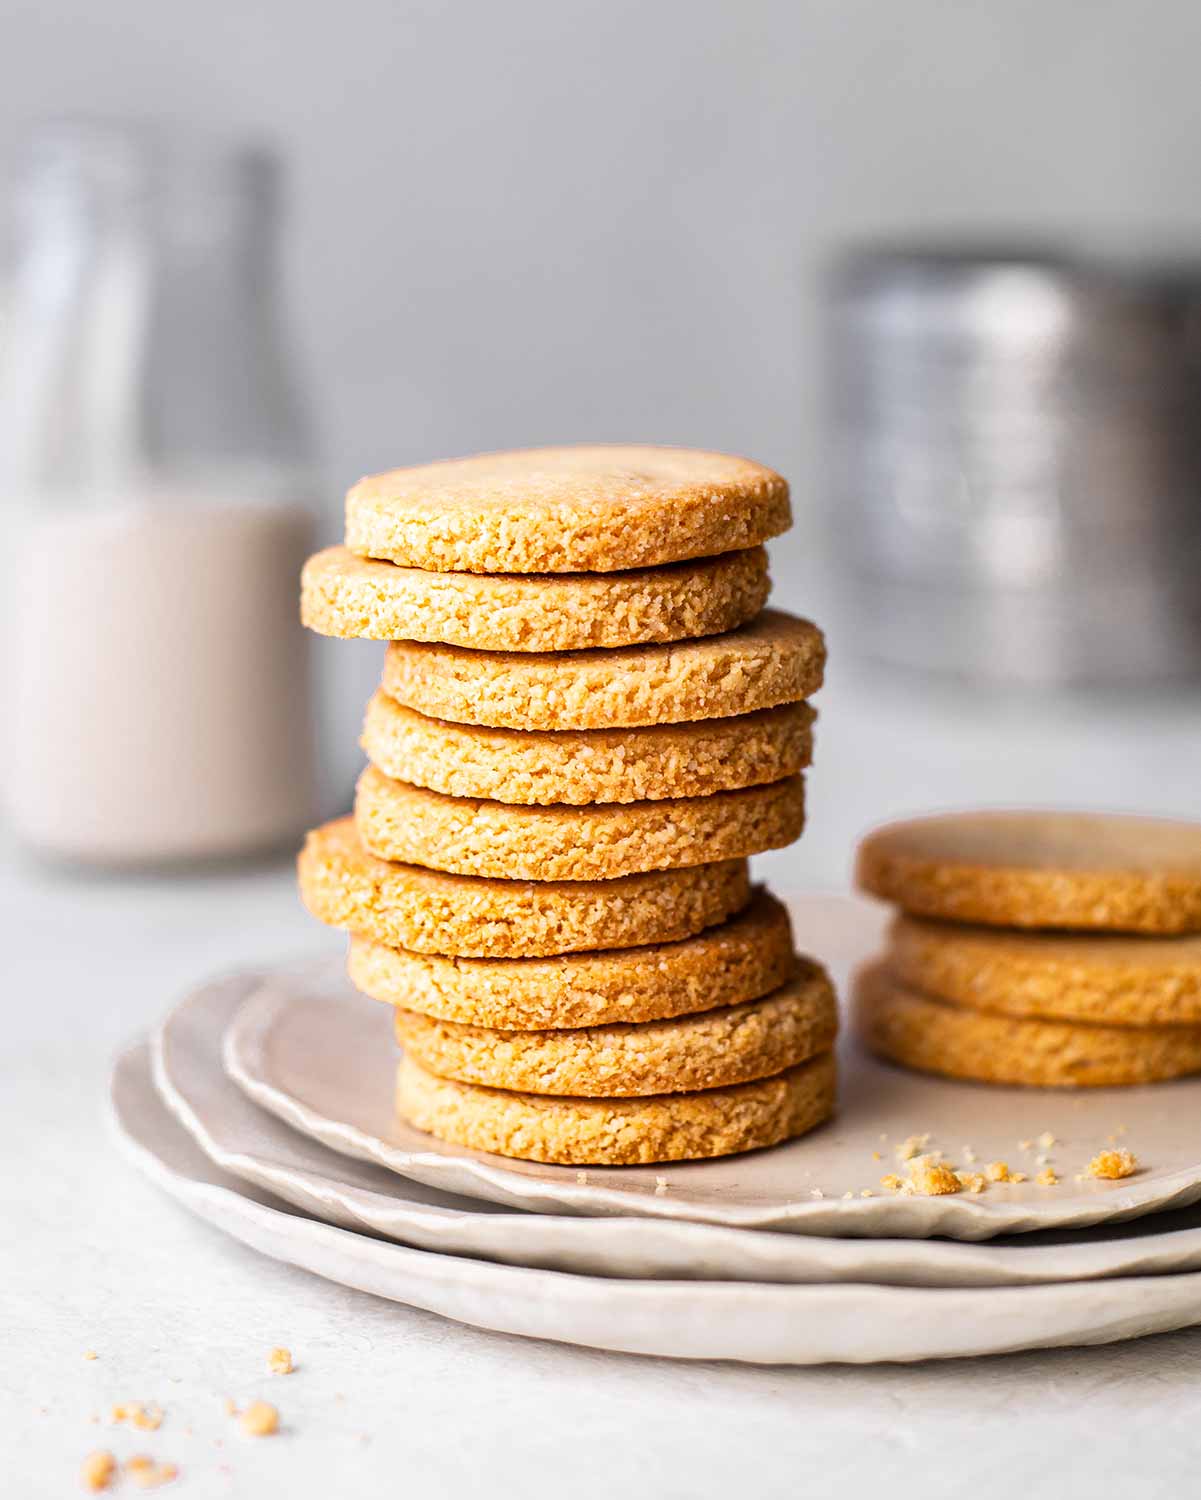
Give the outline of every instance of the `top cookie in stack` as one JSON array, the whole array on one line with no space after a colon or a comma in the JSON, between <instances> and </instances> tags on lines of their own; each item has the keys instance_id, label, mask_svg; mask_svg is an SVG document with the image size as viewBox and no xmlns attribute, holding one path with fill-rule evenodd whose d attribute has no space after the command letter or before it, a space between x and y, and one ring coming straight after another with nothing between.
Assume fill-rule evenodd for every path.
<instances>
[{"instance_id":1,"label":"top cookie in stack","mask_svg":"<svg viewBox=\"0 0 1201 1500\"><path fill-rule=\"evenodd\" d=\"M777 473L744 459L677 449L602 446L488 455L370 477L347 496L346 544L311 558L302 581L304 622L325 634L390 640L382 686L368 707L363 742L371 763L359 783L354 817L314 832L301 858L301 888L314 915L352 931L351 975L364 991L394 1004L404 1053L398 1101L409 1120L447 1140L522 1157L572 1163L651 1161L715 1155L767 1144L808 1129L832 1109L834 1000L821 968L794 955L785 912L769 896L750 892L745 857L799 836L813 715L805 700L821 685L825 644L813 624L763 607L769 586L763 542L789 525L788 487Z\"/></svg>"}]
</instances>

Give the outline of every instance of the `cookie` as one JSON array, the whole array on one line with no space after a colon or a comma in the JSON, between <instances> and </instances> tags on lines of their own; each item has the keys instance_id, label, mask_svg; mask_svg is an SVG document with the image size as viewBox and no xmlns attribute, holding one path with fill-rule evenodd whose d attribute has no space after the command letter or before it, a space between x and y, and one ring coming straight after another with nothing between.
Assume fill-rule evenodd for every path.
<instances>
[{"instance_id":1,"label":"cookie","mask_svg":"<svg viewBox=\"0 0 1201 1500\"><path fill-rule=\"evenodd\" d=\"M301 622L327 636L443 642L471 648L538 652L619 647L648 642L665 642L726 632L753 618L765 604L769 589L766 552L760 547L657 568L607 574L493 575L431 572L363 558L342 547L332 547L308 559L302 574Z\"/></svg>"},{"instance_id":2,"label":"cookie","mask_svg":"<svg viewBox=\"0 0 1201 1500\"><path fill-rule=\"evenodd\" d=\"M774 1075L832 1047L837 1029L836 1003L828 978L816 964L801 960L796 978L767 996L741 1004L663 1020L565 1030L503 1030L436 1019L404 1008L395 1010L396 1038L427 1072L466 1083L538 1094L608 1098L684 1092L728 1086Z\"/></svg>"},{"instance_id":3,"label":"cookie","mask_svg":"<svg viewBox=\"0 0 1201 1500\"><path fill-rule=\"evenodd\" d=\"M465 726L428 718L396 703L380 690L369 703L361 743L372 763L385 775L452 796L482 798L523 805L624 803L700 796L780 780L806 767L811 761L814 711L804 702L729 719L622 730L560 731L522 731Z\"/></svg>"},{"instance_id":4,"label":"cookie","mask_svg":"<svg viewBox=\"0 0 1201 1500\"><path fill-rule=\"evenodd\" d=\"M400 1065L397 1095L398 1113L413 1126L452 1144L522 1159L570 1165L629 1165L715 1157L766 1147L803 1134L829 1118L834 1109L836 1077L834 1057L830 1052L773 1077L720 1089L628 1099L583 1099L510 1092L437 1078L406 1054Z\"/></svg>"},{"instance_id":5,"label":"cookie","mask_svg":"<svg viewBox=\"0 0 1201 1500\"><path fill-rule=\"evenodd\" d=\"M372 856L361 844L352 819L343 818L310 832L298 861L301 895L310 913L322 921L378 943L415 952L486 958L538 957L594 949L631 947L682 940L722 921L745 906L751 893L745 861L735 860L602 882L552 882L475 879L385 862Z\"/></svg>"},{"instance_id":6,"label":"cookie","mask_svg":"<svg viewBox=\"0 0 1201 1500\"><path fill-rule=\"evenodd\" d=\"M880 964L861 973L856 980L853 1007L855 1029L869 1049L881 1057L921 1071L987 1083L1045 1087L1092 1087L1149 1084L1201 1071L1201 1026L1145 1027L1098 1025L1007 1016L955 1006L900 984Z\"/></svg>"},{"instance_id":7,"label":"cookie","mask_svg":"<svg viewBox=\"0 0 1201 1500\"><path fill-rule=\"evenodd\" d=\"M892 927L888 965L903 983L950 1002L1013 1015L1120 1025L1201 1025L1201 936L1146 938L1104 934L1073 936L1060 933L1004 931L900 917Z\"/></svg>"},{"instance_id":8,"label":"cookie","mask_svg":"<svg viewBox=\"0 0 1201 1500\"><path fill-rule=\"evenodd\" d=\"M370 765L358 780L354 817L363 843L376 857L472 877L534 881L601 880L743 857L787 844L799 837L804 821L804 779L798 775L766 786L669 801L541 807L450 797L389 778Z\"/></svg>"},{"instance_id":9,"label":"cookie","mask_svg":"<svg viewBox=\"0 0 1201 1500\"><path fill-rule=\"evenodd\" d=\"M451 646L396 641L388 647L382 685L391 698L423 714L460 723L538 731L585 730L668 724L735 716L806 699L821 687L826 654L822 632L810 622L770 608L748 625L722 635L682 643L567 653L480 652Z\"/></svg>"},{"instance_id":10,"label":"cookie","mask_svg":"<svg viewBox=\"0 0 1201 1500\"><path fill-rule=\"evenodd\" d=\"M889 825L869 835L859 848L857 878L862 888L916 915L991 925L1168 934L1201 931L1201 825L1134 816L1040 812L981 812L930 817Z\"/></svg>"},{"instance_id":11,"label":"cookie","mask_svg":"<svg viewBox=\"0 0 1201 1500\"><path fill-rule=\"evenodd\" d=\"M364 477L347 495L345 542L353 552L431 571L486 573L609 572L653 566L752 547L785 530L791 524L788 484L775 472L747 459L686 449L615 445L498 452Z\"/></svg>"},{"instance_id":12,"label":"cookie","mask_svg":"<svg viewBox=\"0 0 1201 1500\"><path fill-rule=\"evenodd\" d=\"M797 967L788 915L781 904L761 889L744 910L727 921L681 941L650 946L568 954L549 958L493 959L449 958L394 949L355 936L350 943L348 971L353 984L373 998L448 1021L519 1031L584 1027L663 1019L741 1003L770 993L793 977Z\"/></svg>"}]
</instances>

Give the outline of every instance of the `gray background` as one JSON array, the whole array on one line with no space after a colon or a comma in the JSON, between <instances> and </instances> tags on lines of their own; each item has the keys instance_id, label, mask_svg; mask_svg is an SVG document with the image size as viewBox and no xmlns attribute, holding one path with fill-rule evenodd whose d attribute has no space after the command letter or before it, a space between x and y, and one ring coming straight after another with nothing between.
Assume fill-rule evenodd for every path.
<instances>
[{"instance_id":1,"label":"gray background","mask_svg":"<svg viewBox=\"0 0 1201 1500\"><path fill-rule=\"evenodd\" d=\"M321 420L331 512L345 483L368 469L495 446L582 439L647 439L743 450L786 471L803 505L815 490L815 270L834 243L856 233L996 224L1048 231L1085 224L1188 240L1201 226L1197 160L1201 8L1182 0L1154 4L1013 0L979 3L789 0L512 0L451 4L432 0L182 5L162 0L6 0L0 38L0 147L11 147L30 118L58 110L140 113L274 137L295 166L288 261L291 313ZM802 526L775 549L780 592L799 607L813 531Z\"/></svg>"}]
</instances>

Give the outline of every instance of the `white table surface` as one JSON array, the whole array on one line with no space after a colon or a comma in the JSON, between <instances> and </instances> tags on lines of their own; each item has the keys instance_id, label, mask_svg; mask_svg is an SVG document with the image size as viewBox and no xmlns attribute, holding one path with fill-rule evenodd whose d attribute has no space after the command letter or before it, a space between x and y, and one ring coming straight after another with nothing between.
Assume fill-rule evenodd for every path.
<instances>
[{"instance_id":1,"label":"white table surface","mask_svg":"<svg viewBox=\"0 0 1201 1500\"><path fill-rule=\"evenodd\" d=\"M83 876L45 870L5 847L0 854L6 1020L0 1079L0 1496L23 1500L77 1494L77 1465L91 1448L150 1453L180 1465L180 1496L468 1496L688 1497L746 1492L774 1496L1074 1496L1195 1494L1201 1454L1201 1329L1107 1348L915 1367L758 1369L613 1356L487 1334L351 1292L265 1260L192 1218L138 1177L116 1152L103 1124L106 1073L112 1053L196 981L235 966L338 947L301 912L285 865L154 879ZM842 882L854 836L871 822L898 812L971 801L1088 804L1201 815L1201 709L1195 696L1052 706L920 693L914 684L857 684L824 693L808 835L795 850L767 857L759 867L781 887ZM279 1405L284 1429L275 1439L244 1439L223 1409L227 1395L239 1403L260 1395ZM128 1400L159 1401L168 1414L157 1434L106 1426L109 1406ZM291 1347L300 1367L291 1378L268 1376L264 1356L275 1343Z\"/></svg>"}]
</instances>

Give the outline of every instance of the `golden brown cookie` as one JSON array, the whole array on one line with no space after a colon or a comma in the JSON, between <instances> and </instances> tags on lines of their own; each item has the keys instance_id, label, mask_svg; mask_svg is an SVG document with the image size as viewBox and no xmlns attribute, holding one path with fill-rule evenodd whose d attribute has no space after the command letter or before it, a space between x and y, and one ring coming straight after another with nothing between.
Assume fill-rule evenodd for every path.
<instances>
[{"instance_id":1,"label":"golden brown cookie","mask_svg":"<svg viewBox=\"0 0 1201 1500\"><path fill-rule=\"evenodd\" d=\"M720 1089L628 1099L583 1099L510 1092L436 1078L406 1054L400 1065L397 1098L398 1112L412 1125L450 1143L521 1159L572 1165L627 1165L716 1157L773 1145L811 1130L834 1112L836 1078L834 1057L829 1052L773 1077Z\"/></svg>"},{"instance_id":2,"label":"golden brown cookie","mask_svg":"<svg viewBox=\"0 0 1201 1500\"><path fill-rule=\"evenodd\" d=\"M486 573L608 572L646 567L752 547L785 530L791 522L787 482L773 470L739 457L677 448L612 445L538 449L482 455L368 476L351 488L346 501L346 545L358 554L434 571Z\"/></svg>"},{"instance_id":3,"label":"golden brown cookie","mask_svg":"<svg viewBox=\"0 0 1201 1500\"><path fill-rule=\"evenodd\" d=\"M662 1019L740 1003L768 994L791 979L797 967L787 911L772 897L760 889L743 911L722 924L676 942L643 947L574 953L546 958L498 959L449 958L391 948L356 937L351 940L348 964L350 979L361 991L382 1001L453 1022L518 1030L585 1027Z\"/></svg>"},{"instance_id":4,"label":"golden brown cookie","mask_svg":"<svg viewBox=\"0 0 1201 1500\"><path fill-rule=\"evenodd\" d=\"M538 652L620 647L647 642L667 642L728 631L753 618L765 603L769 589L766 552L760 547L657 568L606 574L493 575L431 572L363 558L343 547L332 547L310 558L302 572L302 623L328 636L444 642L471 648Z\"/></svg>"},{"instance_id":5,"label":"golden brown cookie","mask_svg":"<svg viewBox=\"0 0 1201 1500\"><path fill-rule=\"evenodd\" d=\"M980 812L930 817L888 825L867 836L859 848L857 875L862 888L917 915L992 925L1168 934L1201 931L1201 825L1146 817L1045 812Z\"/></svg>"},{"instance_id":6,"label":"golden brown cookie","mask_svg":"<svg viewBox=\"0 0 1201 1500\"><path fill-rule=\"evenodd\" d=\"M1002 930L899 917L892 927L888 967L906 984L952 1003L1015 1015L1119 1025L1201 1025L1201 936L1147 938L1102 934L1074 936L1061 933Z\"/></svg>"},{"instance_id":7,"label":"golden brown cookie","mask_svg":"<svg viewBox=\"0 0 1201 1500\"><path fill-rule=\"evenodd\" d=\"M701 796L784 779L811 762L813 710L807 703L797 703L734 718L621 730L523 731L465 726L430 718L397 704L381 690L369 702L361 744L374 765L385 775L452 796L482 798L525 805L620 803Z\"/></svg>"},{"instance_id":8,"label":"golden brown cookie","mask_svg":"<svg viewBox=\"0 0 1201 1500\"><path fill-rule=\"evenodd\" d=\"M472 877L536 881L599 880L743 857L788 844L800 835L804 820L804 779L798 775L766 786L671 801L541 807L450 797L389 778L370 765L359 778L354 815L362 842L376 857Z\"/></svg>"},{"instance_id":9,"label":"golden brown cookie","mask_svg":"<svg viewBox=\"0 0 1201 1500\"><path fill-rule=\"evenodd\" d=\"M425 715L461 723L525 730L587 730L676 723L741 715L809 698L821 685L826 655L822 631L809 622L769 608L748 625L719 636L673 644L566 653L485 652L425 643L395 642L388 647L382 686L391 698Z\"/></svg>"},{"instance_id":10,"label":"golden brown cookie","mask_svg":"<svg viewBox=\"0 0 1201 1500\"><path fill-rule=\"evenodd\" d=\"M1014 1017L964 1008L927 996L894 980L882 964L861 972L855 983L853 1007L855 1029L867 1046L880 1057L923 1071L987 1083L1047 1087L1087 1087L1147 1084L1201 1071L1201 1027L1120 1027Z\"/></svg>"},{"instance_id":11,"label":"golden brown cookie","mask_svg":"<svg viewBox=\"0 0 1201 1500\"><path fill-rule=\"evenodd\" d=\"M419 952L490 958L536 957L594 949L631 947L680 940L722 921L748 903L750 888L745 861L736 860L609 881L530 882L457 876L379 860L362 846L351 818L343 818L310 832L298 861L301 896L310 912L322 921L384 945Z\"/></svg>"},{"instance_id":12,"label":"golden brown cookie","mask_svg":"<svg viewBox=\"0 0 1201 1500\"><path fill-rule=\"evenodd\" d=\"M656 1021L561 1030L502 1030L441 1020L398 1007L395 1013L396 1038L427 1072L463 1082L538 1094L608 1098L684 1092L733 1085L779 1073L831 1048L837 1031L836 1003L828 978L818 965L801 959L796 978L769 995L731 1007Z\"/></svg>"}]
</instances>

